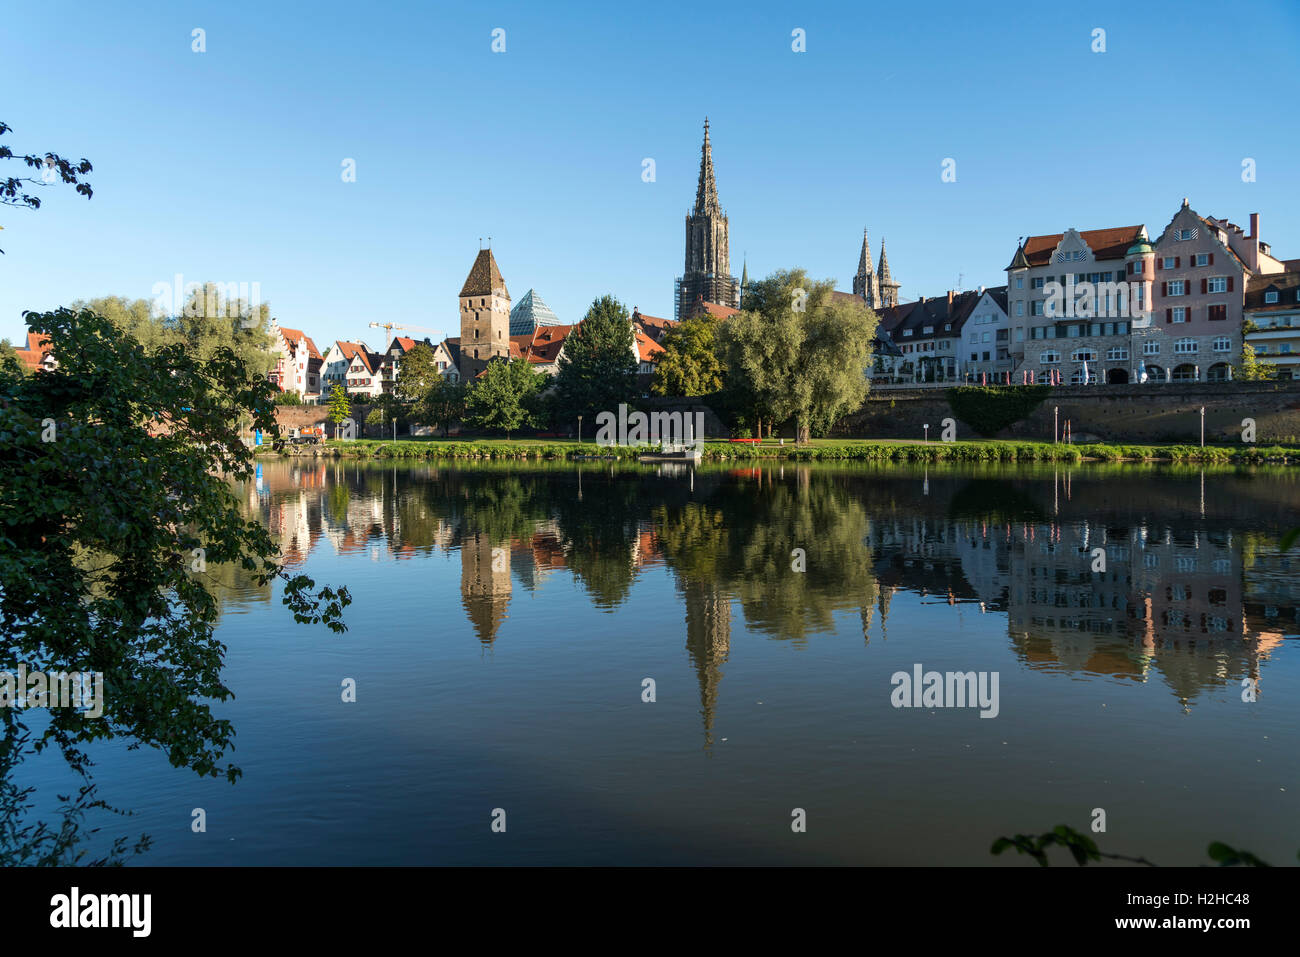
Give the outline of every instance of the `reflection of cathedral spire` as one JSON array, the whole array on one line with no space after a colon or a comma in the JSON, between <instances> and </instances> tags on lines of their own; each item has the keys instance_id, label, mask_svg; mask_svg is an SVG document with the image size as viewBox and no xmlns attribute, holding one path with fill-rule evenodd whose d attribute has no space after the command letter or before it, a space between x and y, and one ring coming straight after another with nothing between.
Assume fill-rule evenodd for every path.
<instances>
[{"instance_id":1,"label":"reflection of cathedral spire","mask_svg":"<svg viewBox=\"0 0 1300 957\"><path fill-rule=\"evenodd\" d=\"M495 639L498 628L506 616L512 588L508 549L504 544L494 548L490 536L481 532L463 539L461 546L462 573L461 578L462 601L469 619L481 641L488 645Z\"/></svg>"},{"instance_id":2,"label":"reflection of cathedral spire","mask_svg":"<svg viewBox=\"0 0 1300 957\"><path fill-rule=\"evenodd\" d=\"M685 596L687 633L687 650L700 678L701 708L706 736L706 747L711 746L713 723L722 671L721 666L726 660L729 652L731 614L730 600L711 582L688 582L682 584Z\"/></svg>"}]
</instances>

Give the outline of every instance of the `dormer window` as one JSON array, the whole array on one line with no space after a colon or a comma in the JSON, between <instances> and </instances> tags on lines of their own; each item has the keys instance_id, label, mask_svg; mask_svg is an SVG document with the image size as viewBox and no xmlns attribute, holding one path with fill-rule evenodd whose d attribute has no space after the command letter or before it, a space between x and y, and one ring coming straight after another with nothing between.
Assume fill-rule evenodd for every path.
<instances>
[{"instance_id":1,"label":"dormer window","mask_svg":"<svg viewBox=\"0 0 1300 957\"><path fill-rule=\"evenodd\" d=\"M1270 290L1265 292L1264 301L1267 304L1276 304L1279 300L1279 293L1275 290ZM1300 299L1300 289L1297 293Z\"/></svg>"}]
</instances>

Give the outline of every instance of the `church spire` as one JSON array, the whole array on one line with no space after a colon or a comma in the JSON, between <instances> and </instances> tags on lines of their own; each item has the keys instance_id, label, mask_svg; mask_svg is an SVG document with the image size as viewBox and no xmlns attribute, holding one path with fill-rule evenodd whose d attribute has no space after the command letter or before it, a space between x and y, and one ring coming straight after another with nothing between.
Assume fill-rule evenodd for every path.
<instances>
[{"instance_id":1,"label":"church spire","mask_svg":"<svg viewBox=\"0 0 1300 957\"><path fill-rule=\"evenodd\" d=\"M869 247L868 232L864 226L864 235L859 264L858 271L859 276L869 275L873 272L872 259Z\"/></svg>"},{"instance_id":2,"label":"church spire","mask_svg":"<svg viewBox=\"0 0 1300 957\"><path fill-rule=\"evenodd\" d=\"M882 306L889 307L898 305L898 291L901 284L893 281L890 272L883 237L880 258L880 263L877 273L877 282L879 298Z\"/></svg>"},{"instance_id":3,"label":"church spire","mask_svg":"<svg viewBox=\"0 0 1300 957\"><path fill-rule=\"evenodd\" d=\"M882 244L880 258L880 265L878 275L882 282L886 282L892 279L889 268L887 258L884 240L882 238Z\"/></svg>"},{"instance_id":4,"label":"church spire","mask_svg":"<svg viewBox=\"0 0 1300 957\"><path fill-rule=\"evenodd\" d=\"M709 124L706 116L704 127L704 136L696 203L694 211L695 215L708 214L715 214L720 211L711 152L711 145L709 135Z\"/></svg>"}]
</instances>

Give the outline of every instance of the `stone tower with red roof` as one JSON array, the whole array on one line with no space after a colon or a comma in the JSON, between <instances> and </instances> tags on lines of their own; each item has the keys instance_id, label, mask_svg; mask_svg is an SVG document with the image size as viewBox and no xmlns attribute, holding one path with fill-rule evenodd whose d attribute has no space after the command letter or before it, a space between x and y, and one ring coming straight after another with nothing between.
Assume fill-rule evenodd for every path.
<instances>
[{"instance_id":1,"label":"stone tower with red roof","mask_svg":"<svg viewBox=\"0 0 1300 957\"><path fill-rule=\"evenodd\" d=\"M500 271L489 247L480 250L460 293L460 369L462 380L468 382L477 376L493 357L510 358L509 323L511 300Z\"/></svg>"}]
</instances>

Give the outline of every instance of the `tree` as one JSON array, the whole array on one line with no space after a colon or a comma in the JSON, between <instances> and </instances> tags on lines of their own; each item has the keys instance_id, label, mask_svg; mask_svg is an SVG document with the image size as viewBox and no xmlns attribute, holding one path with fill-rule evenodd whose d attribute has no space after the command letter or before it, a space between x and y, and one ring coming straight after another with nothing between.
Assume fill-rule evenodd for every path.
<instances>
[{"instance_id":1,"label":"tree","mask_svg":"<svg viewBox=\"0 0 1300 957\"><path fill-rule=\"evenodd\" d=\"M372 408L366 418L366 425L381 426L381 435L386 436L390 435L393 422L400 417L404 407L404 403L394 395L385 393L375 397Z\"/></svg>"},{"instance_id":2,"label":"tree","mask_svg":"<svg viewBox=\"0 0 1300 957\"><path fill-rule=\"evenodd\" d=\"M722 367L717 355L716 330L719 320L707 315L686 319L670 329L664 340L664 350L657 365L650 390L652 394L663 396L699 396L713 394L722 388Z\"/></svg>"},{"instance_id":3,"label":"tree","mask_svg":"<svg viewBox=\"0 0 1300 957\"><path fill-rule=\"evenodd\" d=\"M465 388L449 378L438 368L434 351L423 343L417 344L403 356L394 390L395 394L408 405L412 420L436 427L441 426L445 429L464 414Z\"/></svg>"},{"instance_id":4,"label":"tree","mask_svg":"<svg viewBox=\"0 0 1300 957\"><path fill-rule=\"evenodd\" d=\"M54 153L36 154L26 154L17 158L9 147L0 144L0 160L20 159L29 169L41 171L39 176L11 176L0 179L0 205L14 206L35 210L40 208L41 201L40 197L25 190L50 185L58 181L75 186L77 193L90 199L93 193L92 186L80 178L93 170L91 163L84 158L75 163ZM9 132L12 128L0 121L0 137Z\"/></svg>"},{"instance_id":5,"label":"tree","mask_svg":"<svg viewBox=\"0 0 1300 957\"><path fill-rule=\"evenodd\" d=\"M436 428L442 426L445 436L450 425L464 417L466 413L466 387L459 382L446 377L440 376L438 381L426 392L422 401L417 404L411 413L415 419Z\"/></svg>"},{"instance_id":6,"label":"tree","mask_svg":"<svg viewBox=\"0 0 1300 957\"><path fill-rule=\"evenodd\" d=\"M1267 364L1259 361L1252 345L1247 342L1243 342L1240 362L1233 369L1233 375L1234 379L1245 381L1261 381L1271 379L1274 374L1274 369Z\"/></svg>"},{"instance_id":7,"label":"tree","mask_svg":"<svg viewBox=\"0 0 1300 957\"><path fill-rule=\"evenodd\" d=\"M0 434L7 436L0 460L0 626L7 660L21 662L31 671L103 674L101 717L68 707L46 709L32 740L35 751L54 745L74 771L88 780L86 742L118 736L165 752L173 765L235 781L240 769L224 761L235 732L230 722L215 716L210 703L232 697L222 680L225 646L213 636L220 606L206 575L206 565L234 565L255 576L259 584L282 580L285 602L298 622L318 622L342 632L342 609L351 601L346 589L316 589L310 577L288 573L269 532L256 518L244 518L230 480L252 480L255 461L235 422L242 413L264 431L276 431L271 384L253 377L230 349L199 359L178 343L152 354L102 316L66 308L43 314L25 313L30 330L49 337L57 368L6 381L0 396ZM22 708L0 708L0 768L8 768L29 734ZM20 814L22 802L7 792L0 805ZM0 840L16 832L11 821L0 821Z\"/></svg>"},{"instance_id":8,"label":"tree","mask_svg":"<svg viewBox=\"0 0 1300 957\"><path fill-rule=\"evenodd\" d=\"M0 389L6 379L20 378L27 372L26 367L9 339L0 340Z\"/></svg>"},{"instance_id":9,"label":"tree","mask_svg":"<svg viewBox=\"0 0 1300 957\"><path fill-rule=\"evenodd\" d=\"M727 377L736 380L737 388L750 396L754 408L780 422L795 421L798 442L806 443L814 429L824 433L839 417L860 407L869 388L864 371L869 367L877 316L863 304L835 300L831 296L833 281L811 282L802 269L779 271L751 286L746 298L746 309L719 325L717 335Z\"/></svg>"},{"instance_id":10,"label":"tree","mask_svg":"<svg viewBox=\"0 0 1300 957\"><path fill-rule=\"evenodd\" d=\"M468 389L466 403L468 421L477 428L503 430L507 435L525 425L532 425L536 420L537 398L549 383L549 377L535 371L525 359L518 358L508 361L491 361Z\"/></svg>"},{"instance_id":11,"label":"tree","mask_svg":"<svg viewBox=\"0 0 1300 957\"><path fill-rule=\"evenodd\" d=\"M338 438L339 427L343 421L349 418L352 413L350 400L346 391L341 385L335 384L331 389L329 405L328 420L335 425L335 438Z\"/></svg>"},{"instance_id":12,"label":"tree","mask_svg":"<svg viewBox=\"0 0 1300 957\"><path fill-rule=\"evenodd\" d=\"M562 414L575 420L579 414L593 420L596 413L603 411L616 412L619 404L631 402L636 396L636 374L637 364L630 315L624 306L612 296L606 295L594 301L580 324L566 338L559 360L556 382Z\"/></svg>"}]
</instances>

